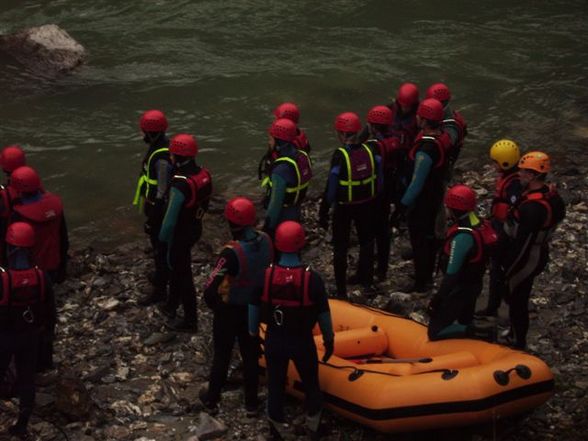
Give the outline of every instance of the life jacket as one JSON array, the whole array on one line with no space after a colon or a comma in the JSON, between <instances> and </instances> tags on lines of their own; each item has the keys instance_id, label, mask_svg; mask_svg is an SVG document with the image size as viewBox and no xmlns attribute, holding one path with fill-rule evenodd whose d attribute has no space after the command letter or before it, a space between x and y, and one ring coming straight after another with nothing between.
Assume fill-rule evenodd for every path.
<instances>
[{"instance_id":1,"label":"life jacket","mask_svg":"<svg viewBox=\"0 0 588 441\"><path fill-rule=\"evenodd\" d=\"M205 168L201 167L199 172L192 175L174 175L173 179L183 180L187 183L190 189L190 196L185 202L184 206L188 209L196 208L197 209L203 206L203 204L209 200L212 194L212 179L209 171Z\"/></svg>"},{"instance_id":2,"label":"life jacket","mask_svg":"<svg viewBox=\"0 0 588 441\"><path fill-rule=\"evenodd\" d=\"M505 224L505 231L509 237L515 238L518 233L518 228L520 221L520 210L523 205L530 203L540 203L546 210L546 215L545 220L541 228L540 234L537 235L535 244L545 244L551 237L557 226L564 218L566 212L555 212L553 204L556 199L561 199L554 184L549 184L547 192L539 191L523 192L516 204L511 210L511 214L508 220Z\"/></svg>"},{"instance_id":3,"label":"life jacket","mask_svg":"<svg viewBox=\"0 0 588 441\"><path fill-rule=\"evenodd\" d=\"M452 146L452 150L459 152L463 146L464 139L467 135L467 125L461 113L457 111L452 111L452 118L447 118L442 121L442 127L444 126L451 125L457 129L458 137L456 141L454 146Z\"/></svg>"},{"instance_id":4,"label":"life jacket","mask_svg":"<svg viewBox=\"0 0 588 441\"><path fill-rule=\"evenodd\" d=\"M482 220L479 224L471 227L460 226L456 223L449 227L446 234L446 238L443 250L444 254L449 257L451 253L451 244L455 236L460 233L464 232L472 235L475 243L474 250L470 254L468 262L472 264L483 262L492 254L498 242L498 235L488 220Z\"/></svg>"},{"instance_id":5,"label":"life jacket","mask_svg":"<svg viewBox=\"0 0 588 441\"><path fill-rule=\"evenodd\" d=\"M298 129L298 134L293 143L297 149L303 151L308 154L310 154L310 144L306 135L304 131Z\"/></svg>"},{"instance_id":6,"label":"life jacket","mask_svg":"<svg viewBox=\"0 0 588 441\"><path fill-rule=\"evenodd\" d=\"M157 170L154 168L157 162L162 159L170 162L169 148L166 146L155 149L145 157L143 161L142 170L137 183L135 195L133 201L133 205L137 205L141 208L144 202L154 203L157 192L158 181L157 180Z\"/></svg>"},{"instance_id":7,"label":"life jacket","mask_svg":"<svg viewBox=\"0 0 588 441\"><path fill-rule=\"evenodd\" d=\"M13 207L13 221L21 219L29 223L33 226L35 233L35 244L32 251L34 262L37 266L43 270L50 271L58 269L61 263L61 230L63 219L63 205L60 197L49 192L43 192L39 200L25 204L21 203L19 199L15 199Z\"/></svg>"},{"instance_id":8,"label":"life jacket","mask_svg":"<svg viewBox=\"0 0 588 441\"><path fill-rule=\"evenodd\" d=\"M287 184L286 191L286 195L284 199L283 205L287 207L295 205L300 205L304 200L312 175L312 164L309 156L305 151L297 150L295 159L288 156L281 156L274 160L272 165L272 169L281 163L286 163L293 167L296 177L296 184ZM272 188L271 173L265 182L269 191Z\"/></svg>"},{"instance_id":9,"label":"life jacket","mask_svg":"<svg viewBox=\"0 0 588 441\"><path fill-rule=\"evenodd\" d=\"M400 112L399 105L396 108L396 115L390 132L391 136L397 137L400 141L400 146L408 151L412 146L419 130L416 121L416 113L413 113L401 115Z\"/></svg>"},{"instance_id":10,"label":"life jacket","mask_svg":"<svg viewBox=\"0 0 588 441\"><path fill-rule=\"evenodd\" d=\"M265 271L264 286L261 301L265 304L286 309L291 308L302 308L314 305L311 300L309 291L311 274L310 267L286 267L271 264Z\"/></svg>"},{"instance_id":11,"label":"life jacket","mask_svg":"<svg viewBox=\"0 0 588 441\"><path fill-rule=\"evenodd\" d=\"M400 160L399 156L403 151L399 138L395 136L389 136L381 139L373 140L377 143L378 151L382 161L383 170L386 172L392 171L398 168Z\"/></svg>"},{"instance_id":12,"label":"life jacket","mask_svg":"<svg viewBox=\"0 0 588 441\"><path fill-rule=\"evenodd\" d=\"M0 218L6 219L10 217L12 211L12 207L13 201L17 198L17 194L15 190L10 185L6 186L0 185Z\"/></svg>"},{"instance_id":13,"label":"life jacket","mask_svg":"<svg viewBox=\"0 0 588 441\"><path fill-rule=\"evenodd\" d=\"M376 187L377 183L376 166L374 155L369 146L363 144L359 147L348 149L342 147L338 149L345 161L346 169L346 179L339 179L339 184L337 194L337 200L339 204L355 204L369 201L375 198L377 189Z\"/></svg>"},{"instance_id":14,"label":"life jacket","mask_svg":"<svg viewBox=\"0 0 588 441\"><path fill-rule=\"evenodd\" d=\"M438 153L438 160L433 166L434 169L443 169L447 166L448 155L451 148L451 139L445 131L435 136L431 135L424 135L422 130L417 136L413 145L408 154L408 158L412 161L414 161L417 152L422 143L427 142L432 142L436 145Z\"/></svg>"},{"instance_id":15,"label":"life jacket","mask_svg":"<svg viewBox=\"0 0 588 441\"><path fill-rule=\"evenodd\" d=\"M23 270L8 270L0 267L0 282L2 285L2 291L0 294L0 328L7 330L5 327L12 328L16 323L20 327L27 325L40 324L39 321L42 317L41 311L46 298L44 273L36 267Z\"/></svg>"},{"instance_id":16,"label":"life jacket","mask_svg":"<svg viewBox=\"0 0 588 441\"><path fill-rule=\"evenodd\" d=\"M517 196L512 195L509 201L508 188L520 178L518 172L513 172L508 174L503 174L496 179L494 198L492 204L492 217L502 223L506 221L510 208L517 202Z\"/></svg>"},{"instance_id":17,"label":"life jacket","mask_svg":"<svg viewBox=\"0 0 588 441\"><path fill-rule=\"evenodd\" d=\"M252 240L248 240L230 241L226 246L234 251L237 257L239 265L239 273L231 280L229 294L228 303L235 305L245 305L249 303L264 279L264 275L265 269L273 262L273 246L269 235L263 232L258 232L257 236Z\"/></svg>"}]
</instances>

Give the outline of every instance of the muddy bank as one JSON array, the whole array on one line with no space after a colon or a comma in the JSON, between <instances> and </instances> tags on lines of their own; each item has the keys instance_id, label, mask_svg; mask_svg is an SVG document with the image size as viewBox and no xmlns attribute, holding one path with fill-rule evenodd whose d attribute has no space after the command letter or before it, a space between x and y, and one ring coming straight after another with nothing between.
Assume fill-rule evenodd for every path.
<instances>
[{"instance_id":1,"label":"muddy bank","mask_svg":"<svg viewBox=\"0 0 588 441\"><path fill-rule=\"evenodd\" d=\"M223 396L220 413L213 419L202 413L197 397L199 388L206 382L211 358L211 314L200 301L200 332L196 336L166 332L163 317L155 307L139 307L136 300L151 288L145 276L151 269L147 242L122 245L110 253L81 248L73 253L69 280L57 289L59 300L59 324L56 347L57 370L40 378L37 410L30 427L38 440L64 440L66 433L70 440L194 441L198 439L235 439L262 440L267 433L264 418L247 419L241 403L240 374L235 356L227 392ZM556 376L556 393L546 405L525 416L482 427L465 428L432 434L380 435L326 411L326 440L443 439L494 440L564 440L581 439L588 426L587 408L588 366L584 358L588 350L586 281L588 248L585 226L588 219L588 207L583 194L586 184L586 168L569 161L554 177L568 203L568 214L552 242L552 261L547 272L538 278L532 299L529 350L547 362ZM430 295L395 293L411 271L411 263L400 259L399 250L404 240L401 232L396 232L388 281L379 284L376 298L365 299L359 291L351 291L352 300L408 315L420 321L426 321L425 308ZM199 296L216 254L230 237L222 217L223 202L217 199L205 221L205 234L193 251L193 271ZM323 274L328 284L333 284L329 238L316 225L317 201L309 201L306 206L308 243L304 258ZM494 177L493 171L488 166L479 173L462 171L474 165L465 161L458 173L462 181L475 187L483 201L481 211L487 210ZM17 408L10 402L0 402L0 431L8 426ZM295 400L288 403L288 413L295 416L295 431L301 419L301 408ZM501 310L500 325L506 326L506 310ZM352 250L352 266L356 258L356 250ZM485 296L479 300L479 307L485 302Z\"/></svg>"}]
</instances>

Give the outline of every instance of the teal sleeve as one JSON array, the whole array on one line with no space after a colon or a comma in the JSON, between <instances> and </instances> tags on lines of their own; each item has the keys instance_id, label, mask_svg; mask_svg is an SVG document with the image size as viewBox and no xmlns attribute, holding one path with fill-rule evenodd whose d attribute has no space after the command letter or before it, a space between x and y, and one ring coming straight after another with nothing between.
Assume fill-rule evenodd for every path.
<instances>
[{"instance_id":1,"label":"teal sleeve","mask_svg":"<svg viewBox=\"0 0 588 441\"><path fill-rule=\"evenodd\" d=\"M253 336L257 336L259 331L260 315L260 306L258 305L249 304L248 309L248 324L249 334Z\"/></svg>"},{"instance_id":2,"label":"teal sleeve","mask_svg":"<svg viewBox=\"0 0 588 441\"><path fill-rule=\"evenodd\" d=\"M458 142L459 134L458 129L452 124L446 124L444 127L444 131L448 134L451 140L451 145L455 147L457 140Z\"/></svg>"},{"instance_id":3,"label":"teal sleeve","mask_svg":"<svg viewBox=\"0 0 588 441\"><path fill-rule=\"evenodd\" d=\"M318 317L318 322L324 341L330 341L334 339L334 335L331 316L330 311L325 311L320 313Z\"/></svg>"},{"instance_id":4,"label":"teal sleeve","mask_svg":"<svg viewBox=\"0 0 588 441\"><path fill-rule=\"evenodd\" d=\"M287 182L283 177L276 173L273 173L271 180L272 184L270 201L268 207L266 217L268 220L267 224L271 230L276 228L282 208L286 193Z\"/></svg>"},{"instance_id":5,"label":"teal sleeve","mask_svg":"<svg viewBox=\"0 0 588 441\"><path fill-rule=\"evenodd\" d=\"M468 327L465 325L457 323L453 323L439 331L437 335L435 336L434 340L438 340L456 338L461 338L467 336L467 331Z\"/></svg>"},{"instance_id":6,"label":"teal sleeve","mask_svg":"<svg viewBox=\"0 0 588 441\"><path fill-rule=\"evenodd\" d=\"M160 231L159 236L159 241L171 244L175 227L179 214L184 203L185 198L182 192L173 186L171 189L169 201L168 205Z\"/></svg>"},{"instance_id":7,"label":"teal sleeve","mask_svg":"<svg viewBox=\"0 0 588 441\"><path fill-rule=\"evenodd\" d=\"M460 271L467 259L470 252L474 245L474 239L471 234L462 232L457 234L452 240L449 260L446 272L447 275L455 275Z\"/></svg>"},{"instance_id":8,"label":"teal sleeve","mask_svg":"<svg viewBox=\"0 0 588 441\"><path fill-rule=\"evenodd\" d=\"M400 202L405 206L411 207L421 192L432 167L432 158L424 152L417 152L415 159L415 164L412 178L410 184Z\"/></svg>"}]
</instances>

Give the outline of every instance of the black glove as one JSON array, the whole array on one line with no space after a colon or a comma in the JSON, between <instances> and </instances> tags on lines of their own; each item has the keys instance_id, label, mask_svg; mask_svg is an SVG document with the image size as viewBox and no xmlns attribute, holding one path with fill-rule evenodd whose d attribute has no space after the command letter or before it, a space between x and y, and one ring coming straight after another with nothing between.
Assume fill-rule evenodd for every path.
<instances>
[{"instance_id":1,"label":"black glove","mask_svg":"<svg viewBox=\"0 0 588 441\"><path fill-rule=\"evenodd\" d=\"M329 340L323 342L323 343L325 350L322 360L323 363L327 363L327 362L333 354L334 350L334 339Z\"/></svg>"},{"instance_id":2,"label":"black glove","mask_svg":"<svg viewBox=\"0 0 588 441\"><path fill-rule=\"evenodd\" d=\"M328 231L329 223L329 208L330 208L325 198L323 198L320 205L319 212L319 226L326 231L327 229Z\"/></svg>"},{"instance_id":3,"label":"black glove","mask_svg":"<svg viewBox=\"0 0 588 441\"><path fill-rule=\"evenodd\" d=\"M401 203L395 206L395 210L390 217L389 222L389 226L392 227L398 228L401 224L406 222L406 214L408 207L407 207Z\"/></svg>"},{"instance_id":4,"label":"black glove","mask_svg":"<svg viewBox=\"0 0 588 441\"><path fill-rule=\"evenodd\" d=\"M434 317L438 312L443 300L442 296L436 295L435 294L429 303L429 304L427 308L427 312L430 317Z\"/></svg>"}]
</instances>

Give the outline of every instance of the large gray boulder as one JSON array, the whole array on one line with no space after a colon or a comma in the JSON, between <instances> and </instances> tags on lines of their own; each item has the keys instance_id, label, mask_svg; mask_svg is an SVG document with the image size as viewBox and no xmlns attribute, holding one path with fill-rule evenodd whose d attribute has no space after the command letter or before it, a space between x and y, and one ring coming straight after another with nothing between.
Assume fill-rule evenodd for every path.
<instances>
[{"instance_id":1,"label":"large gray boulder","mask_svg":"<svg viewBox=\"0 0 588 441\"><path fill-rule=\"evenodd\" d=\"M83 63L86 57L86 50L64 30L53 24L29 28L12 34L0 36L0 51L8 54L28 68L40 74L52 76L58 74L70 72Z\"/></svg>"}]
</instances>

